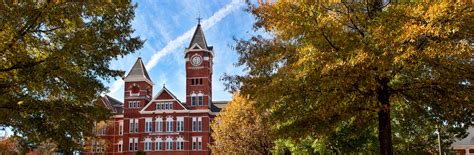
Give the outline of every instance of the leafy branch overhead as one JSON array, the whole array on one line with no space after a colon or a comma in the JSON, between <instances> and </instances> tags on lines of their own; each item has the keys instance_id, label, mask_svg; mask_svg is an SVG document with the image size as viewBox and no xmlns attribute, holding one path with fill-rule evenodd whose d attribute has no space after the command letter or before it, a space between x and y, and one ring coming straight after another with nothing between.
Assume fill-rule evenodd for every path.
<instances>
[{"instance_id":1,"label":"leafy branch overhead","mask_svg":"<svg viewBox=\"0 0 474 155\"><path fill-rule=\"evenodd\" d=\"M143 41L132 35L134 31L131 26L134 15L135 6L126 0L120 3L89 3L75 2L53 3L31 3L27 2L9 3L1 3L0 9L0 126L8 126L32 140L52 139L60 143L64 140L73 139L78 139L82 136L91 135L91 129L94 121L106 118L106 112L100 108L94 106L93 102L99 95L107 90L102 82L123 75L123 71L110 69L109 64L112 59L132 53L142 47Z\"/></svg>"},{"instance_id":2,"label":"leafy branch overhead","mask_svg":"<svg viewBox=\"0 0 474 155\"><path fill-rule=\"evenodd\" d=\"M474 23L474 8L471 4L438 2L428 3L395 3L385 4L380 1L361 2L357 1L343 1L339 3L323 4L316 1L279 1L275 2L253 4L249 3L249 10L257 19L255 28L264 30L270 34L265 37L255 36L248 40L238 40L235 49L240 55L238 65L246 68L248 75L223 77L229 82L227 88L239 89L243 95L250 95L250 99L258 103L259 109L269 111L276 130L282 138L300 139L311 135L324 136L333 134L342 122L353 122L363 126L377 122L378 135L381 154L392 154L392 124L401 125L410 125L402 122L421 118L411 115L400 115L415 111L422 119L431 122L428 124L464 129L473 123L474 89L472 84L474 79L474 49L473 45ZM456 136L462 137L466 134L460 130L451 130L453 134L447 139L452 139ZM395 118L391 117L393 113L400 113Z\"/></svg>"}]
</instances>

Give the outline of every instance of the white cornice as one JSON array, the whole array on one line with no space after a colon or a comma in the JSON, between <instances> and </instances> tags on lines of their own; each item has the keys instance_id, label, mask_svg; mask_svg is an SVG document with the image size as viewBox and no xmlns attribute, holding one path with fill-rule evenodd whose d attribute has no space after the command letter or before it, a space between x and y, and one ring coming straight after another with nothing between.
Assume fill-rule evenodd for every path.
<instances>
[{"instance_id":1,"label":"white cornice","mask_svg":"<svg viewBox=\"0 0 474 155\"><path fill-rule=\"evenodd\" d=\"M206 109L199 109L197 110L159 110L149 111L145 111L143 110L138 113L143 114L159 114L166 113L164 114L181 113L207 113L211 115L217 115L217 113L215 112L210 111L212 110Z\"/></svg>"}]
</instances>

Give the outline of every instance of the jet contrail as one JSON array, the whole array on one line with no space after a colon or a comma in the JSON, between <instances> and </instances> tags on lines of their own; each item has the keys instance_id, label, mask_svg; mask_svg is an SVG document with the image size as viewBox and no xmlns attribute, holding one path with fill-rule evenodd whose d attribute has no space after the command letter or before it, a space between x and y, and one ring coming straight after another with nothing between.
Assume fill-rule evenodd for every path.
<instances>
[{"instance_id":1,"label":"jet contrail","mask_svg":"<svg viewBox=\"0 0 474 155\"><path fill-rule=\"evenodd\" d=\"M177 48L184 44L187 39L191 38L196 28L196 26L195 26L186 32L175 39L167 43L167 45L163 48L152 55L150 60L145 66L148 71L155 67L159 60ZM210 18L203 20L202 25L203 29L206 30L212 27L217 23L219 22L226 16L232 12L236 10L242 6L241 0L232 0L232 2L223 7L213 14ZM115 81L110 89L110 93L108 94L112 94L119 90L123 84L123 79L119 79Z\"/></svg>"}]
</instances>

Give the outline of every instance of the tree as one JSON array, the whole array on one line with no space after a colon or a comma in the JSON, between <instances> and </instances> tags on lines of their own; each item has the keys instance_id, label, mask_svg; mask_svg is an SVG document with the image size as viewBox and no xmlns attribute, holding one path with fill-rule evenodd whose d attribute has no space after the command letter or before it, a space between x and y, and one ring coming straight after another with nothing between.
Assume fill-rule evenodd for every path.
<instances>
[{"instance_id":1,"label":"tree","mask_svg":"<svg viewBox=\"0 0 474 155\"><path fill-rule=\"evenodd\" d=\"M223 77L228 81L228 89L239 89L243 95L249 95L250 99L258 103L259 109L268 111L275 128L281 136L296 139L315 134L320 138L330 135L339 127L341 122L353 121L359 126L372 123L376 119L380 151L381 155L392 154L392 122L423 118L430 121L429 125L448 126L457 130L451 130L454 136L465 136L465 132L460 132L472 124L474 111L474 89L472 84L474 79L473 48L474 20L474 9L472 5L459 2L455 3L438 2L428 3L394 3L384 4L381 0L373 1L342 1L338 3L318 3L318 1L281 1L270 3L250 4L248 9L256 18L255 28L268 32L267 37L255 36L248 40L238 40L235 49L241 56L237 65L245 67L247 75ZM396 112L405 113L410 111L415 113L409 115L400 115L396 120L391 118L391 113ZM404 129L413 124L401 124Z\"/></svg>"},{"instance_id":2,"label":"tree","mask_svg":"<svg viewBox=\"0 0 474 155\"><path fill-rule=\"evenodd\" d=\"M123 1L112 3L59 2L55 3L38 2L21 2L13 1L13 3L0 3L0 126L11 127L13 131L35 142L50 140L57 144L65 144L72 142L77 145L83 137L93 135L92 130L94 121L102 120L107 118L107 113L105 109L95 106L94 99L107 90L103 82L122 75L124 71L114 70L109 68L110 61L133 52L142 47L143 41L132 35L133 31L131 23L134 17L134 6L128 1Z\"/></svg>"},{"instance_id":3,"label":"tree","mask_svg":"<svg viewBox=\"0 0 474 155\"><path fill-rule=\"evenodd\" d=\"M255 102L250 101L247 97L241 96L234 92L232 100L225 108L222 112L218 114L211 124L211 128L213 131L211 136L215 141L210 147L213 153L218 154L270 154L273 148L273 141L271 136L268 122L265 121L265 115L256 111Z\"/></svg>"}]
</instances>

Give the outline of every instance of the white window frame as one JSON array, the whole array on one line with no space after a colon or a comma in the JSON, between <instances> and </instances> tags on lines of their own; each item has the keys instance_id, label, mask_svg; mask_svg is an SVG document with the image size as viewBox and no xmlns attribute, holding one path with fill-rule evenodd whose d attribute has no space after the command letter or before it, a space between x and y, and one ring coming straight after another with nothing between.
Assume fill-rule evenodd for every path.
<instances>
[{"instance_id":1,"label":"white window frame","mask_svg":"<svg viewBox=\"0 0 474 155\"><path fill-rule=\"evenodd\" d=\"M198 105L203 105L203 97L204 96L200 95L198 97Z\"/></svg>"},{"instance_id":2,"label":"white window frame","mask_svg":"<svg viewBox=\"0 0 474 155\"><path fill-rule=\"evenodd\" d=\"M129 125L130 123L129 128L129 133L133 133L134 129L134 119L129 119Z\"/></svg>"},{"instance_id":3,"label":"white window frame","mask_svg":"<svg viewBox=\"0 0 474 155\"><path fill-rule=\"evenodd\" d=\"M151 138L145 138L144 143L144 151L152 151L152 142Z\"/></svg>"},{"instance_id":4,"label":"white window frame","mask_svg":"<svg viewBox=\"0 0 474 155\"><path fill-rule=\"evenodd\" d=\"M183 132L184 130L184 117L177 117L176 130L178 132Z\"/></svg>"},{"instance_id":5,"label":"white window frame","mask_svg":"<svg viewBox=\"0 0 474 155\"><path fill-rule=\"evenodd\" d=\"M173 132L173 121L168 121L167 119L166 124L166 132Z\"/></svg>"},{"instance_id":6,"label":"white window frame","mask_svg":"<svg viewBox=\"0 0 474 155\"><path fill-rule=\"evenodd\" d=\"M166 150L173 150L173 140L171 138L167 138L166 141Z\"/></svg>"},{"instance_id":7,"label":"white window frame","mask_svg":"<svg viewBox=\"0 0 474 155\"><path fill-rule=\"evenodd\" d=\"M134 142L133 144L134 139L133 138L129 138L129 151L133 151L134 149L133 150Z\"/></svg>"},{"instance_id":8,"label":"white window frame","mask_svg":"<svg viewBox=\"0 0 474 155\"><path fill-rule=\"evenodd\" d=\"M146 118L145 119L145 132L148 133L152 132L152 118L150 117Z\"/></svg>"},{"instance_id":9,"label":"white window frame","mask_svg":"<svg viewBox=\"0 0 474 155\"><path fill-rule=\"evenodd\" d=\"M155 121L155 132L163 132L163 121L162 117L157 117Z\"/></svg>"},{"instance_id":10,"label":"white window frame","mask_svg":"<svg viewBox=\"0 0 474 155\"><path fill-rule=\"evenodd\" d=\"M198 119L197 123L198 121L197 126L197 131L202 131L202 117L198 117Z\"/></svg>"},{"instance_id":11,"label":"white window frame","mask_svg":"<svg viewBox=\"0 0 474 155\"><path fill-rule=\"evenodd\" d=\"M197 141L197 137L192 137L192 150L196 150L197 146L196 148Z\"/></svg>"},{"instance_id":12,"label":"white window frame","mask_svg":"<svg viewBox=\"0 0 474 155\"><path fill-rule=\"evenodd\" d=\"M123 135L123 120L120 120L119 123L119 135Z\"/></svg>"},{"instance_id":13,"label":"white window frame","mask_svg":"<svg viewBox=\"0 0 474 155\"><path fill-rule=\"evenodd\" d=\"M156 151L160 151L163 150L162 145L162 139L161 138L157 138L155 141L155 149Z\"/></svg>"},{"instance_id":14,"label":"white window frame","mask_svg":"<svg viewBox=\"0 0 474 155\"><path fill-rule=\"evenodd\" d=\"M192 117L192 131L195 132L197 128L197 124L196 121L197 123L197 118L196 117Z\"/></svg>"},{"instance_id":15,"label":"white window frame","mask_svg":"<svg viewBox=\"0 0 474 155\"><path fill-rule=\"evenodd\" d=\"M197 150L202 150L202 137L197 137L198 145Z\"/></svg>"},{"instance_id":16,"label":"white window frame","mask_svg":"<svg viewBox=\"0 0 474 155\"><path fill-rule=\"evenodd\" d=\"M184 150L184 139L182 137L178 137L176 141L176 150Z\"/></svg>"},{"instance_id":17,"label":"white window frame","mask_svg":"<svg viewBox=\"0 0 474 155\"><path fill-rule=\"evenodd\" d=\"M134 124L135 122L134 131L136 133L138 133L139 129L139 119L135 119L135 120Z\"/></svg>"}]
</instances>

